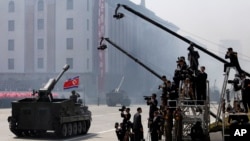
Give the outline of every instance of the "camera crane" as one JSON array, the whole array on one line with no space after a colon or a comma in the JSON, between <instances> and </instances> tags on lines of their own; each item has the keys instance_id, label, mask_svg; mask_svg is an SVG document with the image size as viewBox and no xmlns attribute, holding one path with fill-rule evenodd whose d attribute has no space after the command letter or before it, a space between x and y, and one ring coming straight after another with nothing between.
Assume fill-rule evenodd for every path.
<instances>
[{"instance_id":1,"label":"camera crane","mask_svg":"<svg viewBox=\"0 0 250 141\"><path fill-rule=\"evenodd\" d=\"M145 20L150 23L167 32L178 38L183 41L189 44L192 44L193 46L194 47L211 56L212 57L225 64L225 63L229 63L229 62L223 59L215 54L211 52L199 45L184 37L180 35L166 27L159 23L153 20L139 12L126 5L121 4L117 4L117 9L116 7L115 13L113 17L117 19L120 19L124 17L124 14L118 12L119 8L122 7L128 11ZM249 77L250 77L250 73L246 72L247 71L241 70Z\"/></svg>"},{"instance_id":2,"label":"camera crane","mask_svg":"<svg viewBox=\"0 0 250 141\"><path fill-rule=\"evenodd\" d=\"M120 4L118 4L116 10L115 8L115 13L113 16L114 18L119 19L123 18L124 16L124 14L118 12L119 8L122 7L126 10L138 16L148 22L149 22L154 25L172 35L189 44L205 53L221 62L225 64L230 63L213 53L209 51L197 44L180 35L159 23L151 19L139 12L133 9L126 5ZM206 130L208 133L208 126L209 120L206 120L208 113L215 118L216 118L216 122L220 121L222 122L221 116L220 115L222 111L224 112L223 106L224 104L223 102L226 91L226 87L228 82L228 78L230 70L230 68L229 67L226 71L226 72L222 89L221 94L220 100L218 108L217 115L212 112L209 108L210 108L209 104L204 106L205 111L206 113L203 118L204 122L206 122L205 125ZM137 59L132 56L126 52L118 46L113 42L107 38L102 38L102 40L105 40L111 44L119 50L124 53L131 58L136 62L142 66L153 74L160 79L161 79L161 76L148 67L146 66ZM106 45L102 46L100 42L100 46L99 49L105 49L106 47ZM250 74L247 72L243 70L242 70L246 75L246 76L250 77ZM205 102L209 103L209 96L208 94L208 100ZM206 92L209 93L209 91Z\"/></svg>"}]
</instances>

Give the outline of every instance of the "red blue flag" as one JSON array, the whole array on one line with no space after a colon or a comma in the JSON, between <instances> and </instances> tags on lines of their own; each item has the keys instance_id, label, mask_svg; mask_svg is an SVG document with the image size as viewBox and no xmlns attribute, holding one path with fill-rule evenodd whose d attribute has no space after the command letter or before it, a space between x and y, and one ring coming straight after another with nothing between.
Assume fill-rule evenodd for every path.
<instances>
[{"instance_id":1,"label":"red blue flag","mask_svg":"<svg viewBox=\"0 0 250 141\"><path fill-rule=\"evenodd\" d=\"M75 76L77 77L71 78L69 79L64 82L64 87L63 85L64 89L77 88L78 88L79 84L79 76Z\"/></svg>"}]
</instances>

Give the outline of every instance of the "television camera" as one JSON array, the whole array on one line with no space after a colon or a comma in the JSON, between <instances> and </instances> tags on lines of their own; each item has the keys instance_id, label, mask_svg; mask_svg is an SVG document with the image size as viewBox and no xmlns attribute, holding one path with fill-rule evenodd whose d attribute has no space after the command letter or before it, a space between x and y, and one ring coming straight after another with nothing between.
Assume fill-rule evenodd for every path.
<instances>
[{"instance_id":1,"label":"television camera","mask_svg":"<svg viewBox=\"0 0 250 141\"><path fill-rule=\"evenodd\" d=\"M239 80L235 79L233 80L228 80L229 85L230 84L234 84L235 85L239 84Z\"/></svg>"},{"instance_id":2,"label":"television camera","mask_svg":"<svg viewBox=\"0 0 250 141\"><path fill-rule=\"evenodd\" d=\"M151 96L144 96L144 100L148 100L147 101L151 99Z\"/></svg>"},{"instance_id":3,"label":"television camera","mask_svg":"<svg viewBox=\"0 0 250 141\"><path fill-rule=\"evenodd\" d=\"M239 84L241 83L240 76L239 75L235 75L235 78L232 80L228 80L228 83L233 85L234 89L234 91L237 91L241 89L241 85Z\"/></svg>"},{"instance_id":4,"label":"television camera","mask_svg":"<svg viewBox=\"0 0 250 141\"><path fill-rule=\"evenodd\" d=\"M118 109L118 110L122 112L126 110L126 106L122 106L122 108Z\"/></svg>"},{"instance_id":5,"label":"television camera","mask_svg":"<svg viewBox=\"0 0 250 141\"><path fill-rule=\"evenodd\" d=\"M125 107L127 106L122 106L122 108L118 110L121 112L121 117L123 118L123 122L124 120L125 122L130 120L131 116L130 112L130 108ZM125 113L123 112L126 111Z\"/></svg>"}]
</instances>

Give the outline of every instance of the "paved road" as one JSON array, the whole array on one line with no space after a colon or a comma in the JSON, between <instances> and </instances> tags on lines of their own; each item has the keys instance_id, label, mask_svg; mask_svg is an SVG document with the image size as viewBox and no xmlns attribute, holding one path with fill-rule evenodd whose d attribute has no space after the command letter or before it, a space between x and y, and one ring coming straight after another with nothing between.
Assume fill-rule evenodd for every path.
<instances>
[{"instance_id":1,"label":"paved road","mask_svg":"<svg viewBox=\"0 0 250 141\"><path fill-rule=\"evenodd\" d=\"M92 121L90 129L88 133L89 134L83 135L85 136L80 136L64 139L60 139L56 138L53 134L49 134L45 137L41 138L16 138L14 134L12 134L9 130L7 119L8 116L10 115L11 109L0 109L0 140L8 141L12 141L35 140L63 140L72 141L76 140L93 141L117 141L117 139L114 128L114 123L117 122L121 122L122 118L120 116L120 112L117 110L122 107L119 106L115 107L109 107L105 105L98 106L94 105L89 105L89 108L92 112ZM144 128L144 136L147 141L148 139L148 134L147 123L148 111L149 107L145 104L145 105L130 105L132 117L136 111L137 107L142 107L143 111L142 116L142 120ZM221 141L221 135L218 131L218 133L212 133L211 136L211 141Z\"/></svg>"}]
</instances>

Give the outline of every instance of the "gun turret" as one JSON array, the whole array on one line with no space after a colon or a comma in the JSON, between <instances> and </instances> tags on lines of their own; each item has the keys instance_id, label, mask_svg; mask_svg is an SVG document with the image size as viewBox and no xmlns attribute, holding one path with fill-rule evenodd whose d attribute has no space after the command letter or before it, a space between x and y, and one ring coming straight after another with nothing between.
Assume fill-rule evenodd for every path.
<instances>
[{"instance_id":1,"label":"gun turret","mask_svg":"<svg viewBox=\"0 0 250 141\"><path fill-rule=\"evenodd\" d=\"M63 68L63 69L60 73L56 78L53 78L49 79L49 80L43 88L40 88L38 92L37 91L38 95L38 100L42 101L50 99L48 100L52 101L53 99L53 97L51 92L54 88L54 87L64 73L65 72L69 69L70 66L66 64Z\"/></svg>"}]
</instances>

